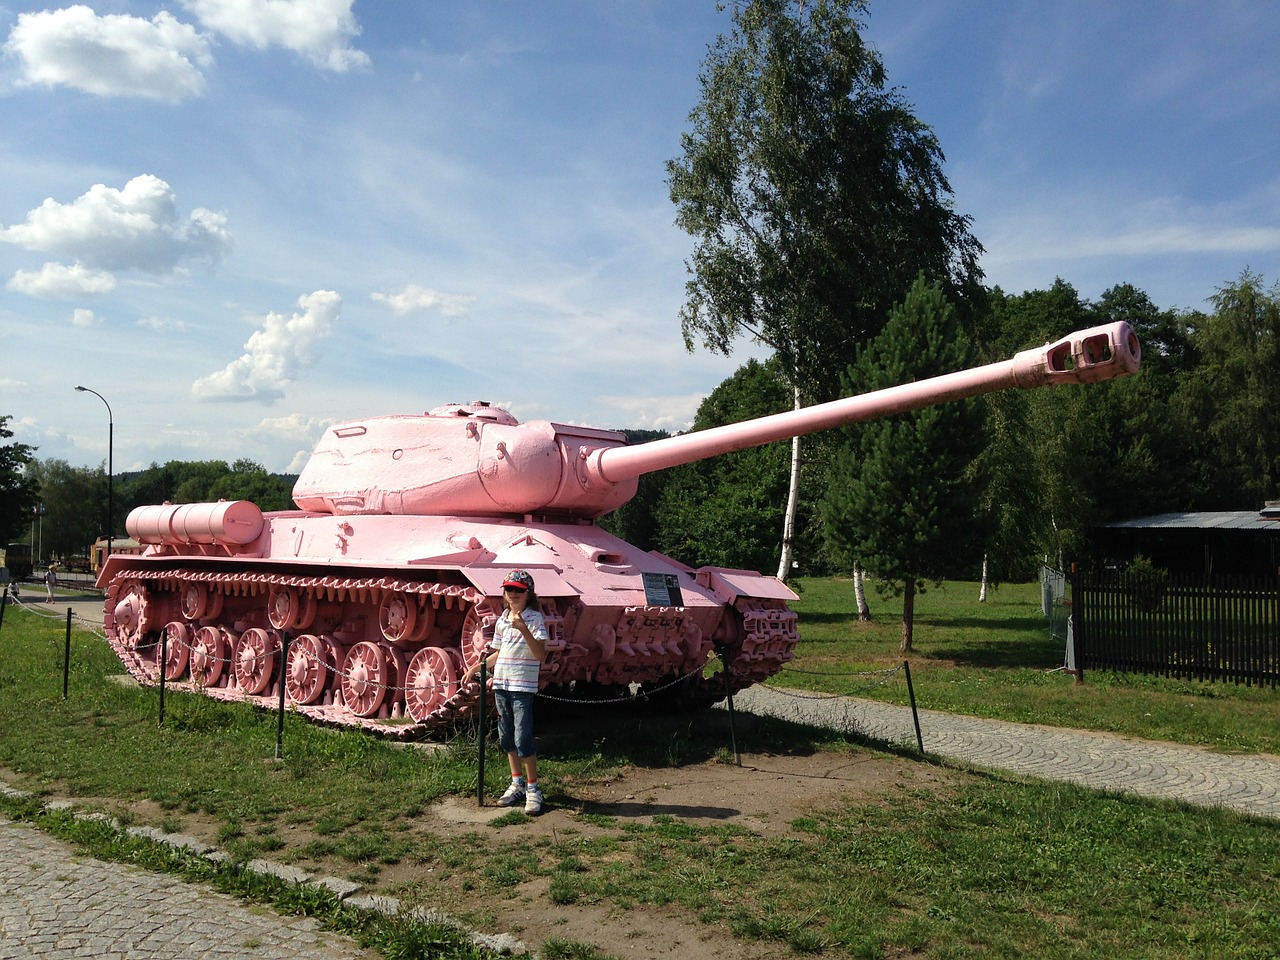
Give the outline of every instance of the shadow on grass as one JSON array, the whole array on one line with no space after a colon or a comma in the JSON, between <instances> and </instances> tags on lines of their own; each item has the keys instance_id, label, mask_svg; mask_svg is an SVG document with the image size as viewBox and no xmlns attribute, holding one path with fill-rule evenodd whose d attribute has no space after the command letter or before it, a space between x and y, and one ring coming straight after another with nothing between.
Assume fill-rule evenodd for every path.
<instances>
[{"instance_id":1,"label":"shadow on grass","mask_svg":"<svg viewBox=\"0 0 1280 960\"><path fill-rule=\"evenodd\" d=\"M737 712L732 727L727 709L707 709L680 715L593 713L586 707L575 709L567 706L539 719L539 750L542 755L568 761L584 761L595 757L607 764L628 764L649 768L670 768L716 760L734 763L734 740L740 752L767 753L782 756L811 756L817 753L858 747L919 758L917 753L873 738L785 720Z\"/></svg>"},{"instance_id":2,"label":"shadow on grass","mask_svg":"<svg viewBox=\"0 0 1280 960\"><path fill-rule=\"evenodd\" d=\"M1028 633L1047 632L1048 622L1044 617L1035 616L1001 619L993 619L970 617L956 618L926 617L916 617L915 625L925 625L941 629L957 629L986 631L998 636L1012 632Z\"/></svg>"},{"instance_id":3,"label":"shadow on grass","mask_svg":"<svg viewBox=\"0 0 1280 960\"><path fill-rule=\"evenodd\" d=\"M979 668L1002 669L1044 669L1062 664L1064 657L1064 649L1062 643L1047 636L1017 643L956 643L937 646L916 653L924 659L935 661L945 661L959 665Z\"/></svg>"}]
</instances>

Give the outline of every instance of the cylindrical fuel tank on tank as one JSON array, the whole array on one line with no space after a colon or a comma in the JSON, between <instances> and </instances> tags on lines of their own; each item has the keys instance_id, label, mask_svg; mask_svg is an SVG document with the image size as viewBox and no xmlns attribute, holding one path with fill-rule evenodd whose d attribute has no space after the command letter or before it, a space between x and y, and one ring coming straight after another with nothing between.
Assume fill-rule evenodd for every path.
<instances>
[{"instance_id":1,"label":"cylindrical fuel tank on tank","mask_svg":"<svg viewBox=\"0 0 1280 960\"><path fill-rule=\"evenodd\" d=\"M264 520L261 510L250 501L237 500L212 503L172 504L144 506L134 509L127 518L126 531L140 543L226 544L245 545L258 538L262 532Z\"/></svg>"}]
</instances>

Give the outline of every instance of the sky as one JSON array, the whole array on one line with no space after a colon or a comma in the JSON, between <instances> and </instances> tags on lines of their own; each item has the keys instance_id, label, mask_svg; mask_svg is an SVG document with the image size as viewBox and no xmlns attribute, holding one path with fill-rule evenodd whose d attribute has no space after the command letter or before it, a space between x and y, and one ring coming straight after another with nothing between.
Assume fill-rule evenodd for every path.
<instances>
[{"instance_id":1,"label":"sky","mask_svg":"<svg viewBox=\"0 0 1280 960\"><path fill-rule=\"evenodd\" d=\"M386 0L173 0L169 2L0 3L0 408L17 440L76 467L106 465L110 420L115 473L173 460L252 460L275 472L297 472L329 423L486 399L525 421L542 419L607 428L686 429L703 397L762 347L741 339L730 357L684 348L679 321L693 239L676 227L665 174L700 94L698 75L709 47L732 23L714 0L490 0L481 4ZM1120 282L1139 287L1161 308L1202 309L1215 290L1251 268L1269 285L1280 278L1280 18L1273 0L1163 0L1155 4L1020 0L871 0L863 34L883 58L889 79L939 137L957 212L971 217L987 282L1013 294L1065 280L1090 300Z\"/></svg>"}]
</instances>

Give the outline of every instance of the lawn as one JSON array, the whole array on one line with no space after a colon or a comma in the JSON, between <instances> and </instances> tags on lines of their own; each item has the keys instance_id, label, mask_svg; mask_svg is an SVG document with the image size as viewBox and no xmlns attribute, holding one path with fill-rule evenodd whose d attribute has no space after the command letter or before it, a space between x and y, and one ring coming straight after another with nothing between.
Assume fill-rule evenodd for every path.
<instances>
[{"instance_id":1,"label":"lawn","mask_svg":"<svg viewBox=\"0 0 1280 960\"><path fill-rule=\"evenodd\" d=\"M275 716L245 707L171 692L164 726L157 725L156 693L112 681L121 669L105 645L87 633L75 633L68 699L61 699L62 624L10 609L0 633L0 764L17 786L49 796L78 798L123 820L179 831L212 823L220 847L239 862L258 856L302 865L318 862L407 902L442 906L481 928L496 929L513 906L561 919L571 931L594 923L608 942L610 918L647 917L655 929L690 927L764 957L810 954L862 957L1260 958L1280 956L1280 822L983 773L883 751L809 728L761 720L748 729L752 750L779 757L826 756L836 768L880 763L939 778L932 788L904 775L900 789L821 802L768 831L735 821L709 825L656 809L652 816L600 816L576 802L589 785L625 780L629 770L668 771L673 779L726 761L722 724L637 717L622 724L580 723L558 739L542 766L553 815L534 822L515 812L488 823L442 832L432 805L475 797L475 745L464 730L447 748L429 754L287 718L284 758L274 763ZM921 597L912 669L921 706L996 717L1099 728L1232 749L1275 750L1276 692L1090 674L1082 687L1063 673L1040 614L1038 587L1007 586L981 606L973 584L948 584ZM845 581L807 580L799 605L803 638L795 666L774 682L834 691L865 685L861 672L899 663L897 615L890 600L871 595L876 622L865 626L847 615L852 593ZM140 841L126 843L1 797L0 812L33 819L102 855L208 877L208 868L165 862ZM352 930L390 956L468 956L467 949L401 926L390 931ZM295 895L236 889L341 925L332 904L299 904ZM603 957L600 946L552 937L545 941L548 956ZM488 789L497 793L506 764L490 744ZM903 703L906 687L896 680L862 693Z\"/></svg>"},{"instance_id":2,"label":"lawn","mask_svg":"<svg viewBox=\"0 0 1280 960\"><path fill-rule=\"evenodd\" d=\"M918 707L1019 722L1113 732L1129 736L1203 746L1219 750L1280 754L1280 690L1104 672L1086 672L1082 685L1064 671L1065 649L1051 640L1047 621L1042 614L1039 584L1007 584L989 593L986 603L977 603L978 587L974 583L946 582L917 597L911 671ZM862 623L848 613L854 608L852 581L832 578L798 580L801 641L794 662L771 683L800 689L849 694L900 704L909 702L905 681L876 685L862 673L900 664L902 600L868 591L874 622Z\"/></svg>"}]
</instances>

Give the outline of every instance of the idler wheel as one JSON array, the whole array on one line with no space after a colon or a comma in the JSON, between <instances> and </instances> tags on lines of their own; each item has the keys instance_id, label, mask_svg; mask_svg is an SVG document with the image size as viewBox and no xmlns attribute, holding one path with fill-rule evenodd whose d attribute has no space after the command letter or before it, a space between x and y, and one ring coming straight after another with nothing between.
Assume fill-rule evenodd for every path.
<instances>
[{"instance_id":1,"label":"idler wheel","mask_svg":"<svg viewBox=\"0 0 1280 960\"><path fill-rule=\"evenodd\" d=\"M386 698L389 674L388 660L384 650L374 643L365 641L353 645L347 654L342 670L341 685L346 706L357 716L368 717L376 714Z\"/></svg>"},{"instance_id":2,"label":"idler wheel","mask_svg":"<svg viewBox=\"0 0 1280 960\"><path fill-rule=\"evenodd\" d=\"M127 649L136 649L145 637L150 625L148 591L142 583L135 581L130 581L121 588L113 613L117 632Z\"/></svg>"},{"instance_id":3,"label":"idler wheel","mask_svg":"<svg viewBox=\"0 0 1280 960\"><path fill-rule=\"evenodd\" d=\"M301 704L311 704L319 700L328 683L333 666L329 644L312 634L303 634L294 639L290 645L286 667L286 691L293 702Z\"/></svg>"},{"instance_id":4,"label":"idler wheel","mask_svg":"<svg viewBox=\"0 0 1280 960\"><path fill-rule=\"evenodd\" d=\"M263 628L250 628L243 633L236 645L233 661L235 676L239 687L244 693L255 695L263 693L268 687L275 672L277 640Z\"/></svg>"},{"instance_id":5,"label":"idler wheel","mask_svg":"<svg viewBox=\"0 0 1280 960\"><path fill-rule=\"evenodd\" d=\"M191 647L189 662L192 682L207 688L216 685L222 676L228 660L229 645L221 627L205 626L196 631Z\"/></svg>"},{"instance_id":6,"label":"idler wheel","mask_svg":"<svg viewBox=\"0 0 1280 960\"><path fill-rule=\"evenodd\" d=\"M405 698L407 714L418 723L425 720L458 692L458 675L464 669L462 653L455 648L425 647L412 658L407 671Z\"/></svg>"},{"instance_id":7,"label":"idler wheel","mask_svg":"<svg viewBox=\"0 0 1280 960\"><path fill-rule=\"evenodd\" d=\"M167 638L164 663L164 676L167 681L174 681L180 679L187 669L194 633L186 623L176 621L166 624Z\"/></svg>"},{"instance_id":8,"label":"idler wheel","mask_svg":"<svg viewBox=\"0 0 1280 960\"><path fill-rule=\"evenodd\" d=\"M189 620L196 620L217 617L223 607L224 594L209 585L200 583L186 583L182 588L180 594L180 604L182 615Z\"/></svg>"},{"instance_id":9,"label":"idler wheel","mask_svg":"<svg viewBox=\"0 0 1280 960\"><path fill-rule=\"evenodd\" d=\"M280 630L305 629L314 621L318 604L315 594L288 586L273 586L270 590L268 602L268 619L272 626Z\"/></svg>"}]
</instances>

